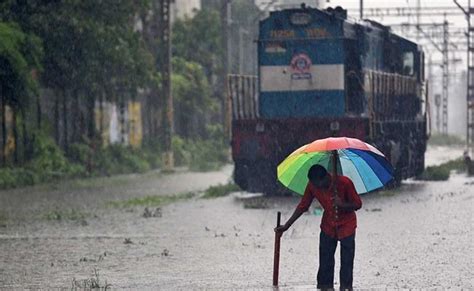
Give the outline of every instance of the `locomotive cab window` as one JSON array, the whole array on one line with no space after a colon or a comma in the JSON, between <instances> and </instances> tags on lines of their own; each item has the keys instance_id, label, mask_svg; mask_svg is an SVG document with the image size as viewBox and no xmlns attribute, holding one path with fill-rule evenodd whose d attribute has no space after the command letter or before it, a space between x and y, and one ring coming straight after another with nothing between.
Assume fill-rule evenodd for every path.
<instances>
[{"instance_id":1,"label":"locomotive cab window","mask_svg":"<svg viewBox=\"0 0 474 291\"><path fill-rule=\"evenodd\" d=\"M402 70L403 75L413 76L414 75L414 71L415 63L414 53L410 51L411 52L404 52L402 57L403 61L403 72Z\"/></svg>"}]
</instances>

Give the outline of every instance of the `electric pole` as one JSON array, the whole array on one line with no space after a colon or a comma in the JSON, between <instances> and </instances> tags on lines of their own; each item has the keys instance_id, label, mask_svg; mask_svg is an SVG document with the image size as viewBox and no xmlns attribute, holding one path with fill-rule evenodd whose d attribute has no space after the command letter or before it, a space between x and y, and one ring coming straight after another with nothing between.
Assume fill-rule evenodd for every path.
<instances>
[{"instance_id":1,"label":"electric pole","mask_svg":"<svg viewBox=\"0 0 474 291\"><path fill-rule=\"evenodd\" d=\"M467 39L467 92L466 96L467 106L467 114L466 121L467 119L466 138L466 144L469 152L472 158L474 152L474 77L474 45L473 41L474 25L472 22L472 17L474 14L474 8L472 5L471 0L468 0L468 5L467 10L459 4L457 0L454 0L454 2L458 7L465 15L467 19L467 31L466 35Z\"/></svg>"},{"instance_id":2,"label":"electric pole","mask_svg":"<svg viewBox=\"0 0 474 291\"><path fill-rule=\"evenodd\" d=\"M231 16L231 0L225 0L221 8L221 18L222 40L222 46L224 49L222 70L223 72L221 77L223 81L223 90L222 94L223 98L222 103L222 114L224 129L224 142L228 142L230 139L231 117L230 110L230 106L228 92L228 81L227 77L230 72L231 62L231 40L230 36Z\"/></svg>"},{"instance_id":3,"label":"electric pole","mask_svg":"<svg viewBox=\"0 0 474 291\"><path fill-rule=\"evenodd\" d=\"M474 7L471 6L471 0L468 0L468 13L467 17L468 19L468 70L467 77L468 75L467 102L467 106L468 110L467 115L467 133L466 137L468 149L470 152L471 156L474 155L474 82L473 78L474 74L474 44L472 40L474 29L472 21L472 16L474 13Z\"/></svg>"},{"instance_id":4,"label":"electric pole","mask_svg":"<svg viewBox=\"0 0 474 291\"><path fill-rule=\"evenodd\" d=\"M445 16L445 20L443 24L443 40L442 55L443 53L442 66L443 77L442 80L442 134L447 135L448 133L448 98L449 76L449 66L448 37L449 37L448 30L448 23Z\"/></svg>"},{"instance_id":5,"label":"electric pole","mask_svg":"<svg viewBox=\"0 0 474 291\"><path fill-rule=\"evenodd\" d=\"M419 27L420 23L421 9L421 0L417 0L417 5L416 9L417 13L416 15L417 17L416 16L417 23L417 27ZM416 40L418 43L420 36L420 34L419 29L417 29L416 34L417 32L416 36Z\"/></svg>"},{"instance_id":6,"label":"electric pole","mask_svg":"<svg viewBox=\"0 0 474 291\"><path fill-rule=\"evenodd\" d=\"M172 69L171 64L171 29L170 12L171 0L160 0L160 27L161 33L160 32L161 56L161 65L159 69L161 73L161 98L163 98L162 118L163 132L162 140L163 152L163 162L165 170L172 170L174 167L174 162L173 153L171 145L171 141L173 132L173 101L171 93L171 73Z\"/></svg>"},{"instance_id":7,"label":"electric pole","mask_svg":"<svg viewBox=\"0 0 474 291\"><path fill-rule=\"evenodd\" d=\"M440 110L441 106L441 96L440 94L436 94L434 100L436 108L436 130L438 134L441 133L441 114Z\"/></svg>"}]
</instances>

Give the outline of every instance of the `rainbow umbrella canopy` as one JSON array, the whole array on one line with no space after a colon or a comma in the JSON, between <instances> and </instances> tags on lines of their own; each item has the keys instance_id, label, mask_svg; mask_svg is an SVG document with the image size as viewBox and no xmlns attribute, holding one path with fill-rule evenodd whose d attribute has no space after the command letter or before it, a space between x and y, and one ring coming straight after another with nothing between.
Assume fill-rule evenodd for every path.
<instances>
[{"instance_id":1,"label":"rainbow umbrella canopy","mask_svg":"<svg viewBox=\"0 0 474 291\"><path fill-rule=\"evenodd\" d=\"M337 174L346 176L352 180L356 189L359 194L366 193L381 188L393 179L393 169L389 162L381 152L373 146L354 138L341 137L316 140L301 147L288 156L278 167L277 171L278 179L282 184L291 190L299 194L303 195L308 182L307 173L311 166L318 164L326 168L330 174L334 172L334 167L333 156L338 157L336 164Z\"/></svg>"}]
</instances>

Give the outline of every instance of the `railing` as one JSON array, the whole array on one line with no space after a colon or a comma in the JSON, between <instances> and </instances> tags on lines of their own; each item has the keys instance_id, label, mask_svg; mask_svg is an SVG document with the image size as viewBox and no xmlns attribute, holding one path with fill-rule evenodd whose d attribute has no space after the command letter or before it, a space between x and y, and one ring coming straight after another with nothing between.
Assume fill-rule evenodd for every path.
<instances>
[{"instance_id":1,"label":"railing","mask_svg":"<svg viewBox=\"0 0 474 291\"><path fill-rule=\"evenodd\" d=\"M416 78L393 73L387 73L368 70L365 72L364 85L364 90L368 100L368 114L371 121L370 128L370 135L373 136L373 123L378 122L390 121L407 122L413 121L418 112L414 112L418 109L414 105L415 100L410 98L416 98L422 94L422 86L418 84Z\"/></svg>"},{"instance_id":2,"label":"railing","mask_svg":"<svg viewBox=\"0 0 474 291\"><path fill-rule=\"evenodd\" d=\"M231 107L232 116L233 120L246 119L254 119L259 117L258 102L258 82L256 76L248 75L228 75L227 82L228 82L227 91L229 98L229 103Z\"/></svg>"}]
</instances>

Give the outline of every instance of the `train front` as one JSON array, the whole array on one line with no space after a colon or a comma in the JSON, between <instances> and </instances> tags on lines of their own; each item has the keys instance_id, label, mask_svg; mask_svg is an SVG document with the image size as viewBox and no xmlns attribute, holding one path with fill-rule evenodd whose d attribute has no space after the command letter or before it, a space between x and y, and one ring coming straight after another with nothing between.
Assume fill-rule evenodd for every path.
<instances>
[{"instance_id":1,"label":"train front","mask_svg":"<svg viewBox=\"0 0 474 291\"><path fill-rule=\"evenodd\" d=\"M330 11L303 7L299 9L289 9L271 12L269 17L260 22L258 45L258 98L254 98L255 94L245 94L244 86L235 86L234 91L250 97L248 102L235 102L234 117L232 125L232 151L235 164L234 180L246 191L272 193L277 191L276 172L277 165L290 153L300 146L316 139L334 136L346 136L358 138L375 144L390 153L386 145L403 142L398 133L408 136L424 135L422 120L419 126L415 119L419 112L419 87L413 65L406 66L403 60L405 40L390 34L388 28L372 23L361 25L347 21L347 12L339 7ZM422 145L400 150L406 156L398 166L405 168L422 168L422 162L410 163L410 156L423 155L425 149ZM410 60L418 60L417 46L413 44ZM252 114L244 114L250 107ZM408 171L403 177L413 176ZM418 61L418 68L423 65ZM411 74L405 76L405 71Z\"/></svg>"}]
</instances>

